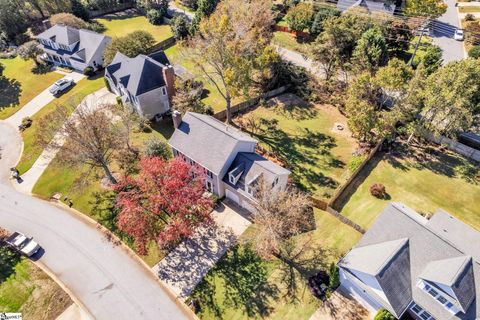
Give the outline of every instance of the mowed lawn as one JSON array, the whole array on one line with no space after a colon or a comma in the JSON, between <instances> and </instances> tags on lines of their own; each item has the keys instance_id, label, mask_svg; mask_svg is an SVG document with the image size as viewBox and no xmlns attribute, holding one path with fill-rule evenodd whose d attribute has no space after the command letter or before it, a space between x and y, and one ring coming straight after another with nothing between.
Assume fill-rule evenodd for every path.
<instances>
[{"instance_id":1,"label":"mowed lawn","mask_svg":"<svg viewBox=\"0 0 480 320\"><path fill-rule=\"evenodd\" d=\"M426 214L434 213L439 207L480 231L480 184L474 182L475 176L480 174L477 167L463 158L451 152L446 152L426 158L420 157L422 150L408 149L395 156L386 155L381 158L378 164L342 209L341 213L367 229L390 201L402 202L416 211ZM383 183L390 198L387 200L381 200L370 195L369 188L374 183Z\"/></svg>"},{"instance_id":2,"label":"mowed lawn","mask_svg":"<svg viewBox=\"0 0 480 320\"><path fill-rule=\"evenodd\" d=\"M43 150L42 146L39 145L36 140L36 134L39 127L39 123L41 119L55 110L59 106L66 106L73 112L74 107L80 103L83 98L89 94L101 89L104 85L103 76L98 76L92 79L85 78L80 81L71 89L58 98L48 104L32 117L33 121L31 127L26 129L22 134L24 145L22 156L16 168L20 171L20 174L22 174L30 169L33 164L39 157Z\"/></svg>"},{"instance_id":3,"label":"mowed lawn","mask_svg":"<svg viewBox=\"0 0 480 320\"><path fill-rule=\"evenodd\" d=\"M5 69L3 74L9 81L17 81L19 85L12 83L9 84L6 90L0 97L0 119L6 119L17 111L36 96L51 85L57 80L64 76L55 72L50 72L43 74L34 74L31 69L34 67L34 63L31 59L26 61L18 57L11 59L0 59L0 63L4 65Z\"/></svg>"},{"instance_id":4,"label":"mowed lawn","mask_svg":"<svg viewBox=\"0 0 480 320\"><path fill-rule=\"evenodd\" d=\"M123 12L113 14L109 14L95 20L100 23L105 27L104 33L112 38L124 36L132 32L140 30L146 31L152 34L156 42L160 42L169 38L173 35L169 25L152 25L145 16L131 14Z\"/></svg>"},{"instance_id":5,"label":"mowed lawn","mask_svg":"<svg viewBox=\"0 0 480 320\"><path fill-rule=\"evenodd\" d=\"M249 319L253 318L284 319L309 319L319 306L321 302L312 296L305 284L309 276L328 266L331 262L335 262L353 246L360 239L361 234L338 220L326 212L315 209L314 213L316 229L301 236L304 240L308 240L314 249L307 252L305 259L301 259L299 266L304 267L303 279L297 274L297 288L294 301L290 298L285 297L286 289L285 277L288 273L284 265L277 260L269 261L262 261L250 250L244 245L230 249L195 289L193 297L199 300L201 310L198 314L200 318L205 320L216 319ZM246 232L255 232L253 225Z\"/></svg>"},{"instance_id":6,"label":"mowed lawn","mask_svg":"<svg viewBox=\"0 0 480 320\"><path fill-rule=\"evenodd\" d=\"M280 160L283 165L293 172L291 177L302 190L309 192L320 198L329 198L337 187L341 185L349 176L347 165L356 147L356 143L346 125L346 118L334 107L323 105L308 105L296 96L291 94L284 94L268 102L268 106L261 106L245 115L244 119L252 116L256 118L260 125L260 130L256 132L250 132L259 142L260 146L264 148L275 157ZM340 131L334 130L335 124L342 124L344 129ZM236 122L240 125L241 119L236 118Z\"/></svg>"}]
</instances>

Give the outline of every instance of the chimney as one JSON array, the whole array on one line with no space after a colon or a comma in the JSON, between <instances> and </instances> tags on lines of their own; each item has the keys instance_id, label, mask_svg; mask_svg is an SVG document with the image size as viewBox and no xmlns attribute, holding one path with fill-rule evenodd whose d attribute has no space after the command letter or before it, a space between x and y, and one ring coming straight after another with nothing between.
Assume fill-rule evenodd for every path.
<instances>
[{"instance_id":1,"label":"chimney","mask_svg":"<svg viewBox=\"0 0 480 320\"><path fill-rule=\"evenodd\" d=\"M179 111L175 110L174 112L173 110L172 116L173 124L175 129L177 129L180 125L182 121L182 115Z\"/></svg>"},{"instance_id":2,"label":"chimney","mask_svg":"<svg viewBox=\"0 0 480 320\"><path fill-rule=\"evenodd\" d=\"M171 100L175 93L175 74L173 66L169 65L165 66L162 70L163 74L166 84L169 100Z\"/></svg>"}]
</instances>

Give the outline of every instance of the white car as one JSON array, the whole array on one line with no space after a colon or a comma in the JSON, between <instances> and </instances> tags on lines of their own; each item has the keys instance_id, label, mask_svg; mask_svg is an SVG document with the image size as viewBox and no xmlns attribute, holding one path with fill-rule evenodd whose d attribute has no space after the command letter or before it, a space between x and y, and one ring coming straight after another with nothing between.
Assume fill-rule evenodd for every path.
<instances>
[{"instance_id":1,"label":"white car","mask_svg":"<svg viewBox=\"0 0 480 320\"><path fill-rule=\"evenodd\" d=\"M26 237L25 235L19 232L15 232L4 241L13 248L25 255L29 257L30 257L36 253L40 248L39 244L37 243L31 238Z\"/></svg>"},{"instance_id":2,"label":"white car","mask_svg":"<svg viewBox=\"0 0 480 320\"><path fill-rule=\"evenodd\" d=\"M67 78L63 78L59 80L58 80L49 88L49 92L53 94L54 96L58 95L74 84L74 80L72 78L68 78L67 76Z\"/></svg>"},{"instance_id":3,"label":"white car","mask_svg":"<svg viewBox=\"0 0 480 320\"><path fill-rule=\"evenodd\" d=\"M464 31L461 29L456 29L454 35L454 39L458 41L463 41L464 39Z\"/></svg>"}]
</instances>

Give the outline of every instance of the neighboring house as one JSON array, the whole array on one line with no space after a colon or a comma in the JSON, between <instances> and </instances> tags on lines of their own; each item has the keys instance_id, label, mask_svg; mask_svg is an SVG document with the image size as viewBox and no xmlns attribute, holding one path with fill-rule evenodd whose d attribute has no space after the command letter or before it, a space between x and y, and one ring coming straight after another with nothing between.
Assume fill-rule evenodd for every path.
<instances>
[{"instance_id":1,"label":"neighboring house","mask_svg":"<svg viewBox=\"0 0 480 320\"><path fill-rule=\"evenodd\" d=\"M384 210L354 248L338 263L342 285L361 301L377 309L383 306L398 318L408 312L414 319L432 320L463 319L475 320L480 318L480 233L440 209L428 220L401 203L391 203Z\"/></svg>"},{"instance_id":2,"label":"neighboring house","mask_svg":"<svg viewBox=\"0 0 480 320\"><path fill-rule=\"evenodd\" d=\"M118 51L112 62L106 69L105 76L109 83L111 90L121 97L123 102L132 105L139 114L148 119L160 116L170 111L170 100L173 96L175 92L175 75L174 70L163 51L159 51L149 56L139 55L134 58L129 58Z\"/></svg>"},{"instance_id":3,"label":"neighboring house","mask_svg":"<svg viewBox=\"0 0 480 320\"><path fill-rule=\"evenodd\" d=\"M37 36L37 38L44 52L42 58L55 64L70 67L77 70L82 71L87 67L91 67L95 69L103 66L103 54L106 47L112 40L110 37L88 30L82 29L77 29L60 24L51 27Z\"/></svg>"},{"instance_id":4,"label":"neighboring house","mask_svg":"<svg viewBox=\"0 0 480 320\"><path fill-rule=\"evenodd\" d=\"M191 112L187 112L183 118L179 112L175 111L173 117L175 130L169 142L175 157L181 157L191 164L197 165L204 169L206 176L206 189L220 197L227 197L246 209L251 210L251 203L255 201L255 185L261 179L266 183L271 184L274 190L282 190L286 188L290 171L274 163L255 153L257 141L241 131L210 116Z\"/></svg>"},{"instance_id":5,"label":"neighboring house","mask_svg":"<svg viewBox=\"0 0 480 320\"><path fill-rule=\"evenodd\" d=\"M389 15L393 15L396 7L395 1L389 0L338 0L337 5L337 9L344 11L356 7L360 7L366 9L370 13L384 13Z\"/></svg>"}]
</instances>

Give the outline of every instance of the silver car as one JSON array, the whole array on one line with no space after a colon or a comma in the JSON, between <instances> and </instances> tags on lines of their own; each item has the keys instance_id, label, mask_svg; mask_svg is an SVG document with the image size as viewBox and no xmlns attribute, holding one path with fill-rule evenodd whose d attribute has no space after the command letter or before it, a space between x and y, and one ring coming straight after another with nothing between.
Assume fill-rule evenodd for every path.
<instances>
[{"instance_id":1,"label":"silver car","mask_svg":"<svg viewBox=\"0 0 480 320\"><path fill-rule=\"evenodd\" d=\"M30 257L36 253L40 248L39 244L35 242L32 238L29 238L23 234L19 232L15 232L5 240L6 243L16 250L25 255L29 257Z\"/></svg>"},{"instance_id":2,"label":"silver car","mask_svg":"<svg viewBox=\"0 0 480 320\"><path fill-rule=\"evenodd\" d=\"M456 29L454 35L454 39L458 41L463 41L464 39L464 31L461 29Z\"/></svg>"},{"instance_id":3,"label":"silver car","mask_svg":"<svg viewBox=\"0 0 480 320\"><path fill-rule=\"evenodd\" d=\"M56 81L49 89L50 94L51 93L55 96L59 95L61 93L74 84L74 80L72 78L66 77Z\"/></svg>"}]
</instances>

